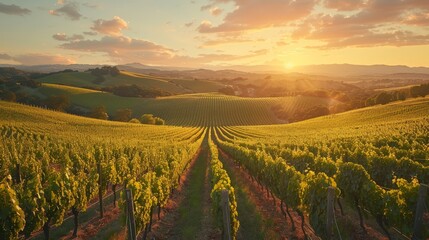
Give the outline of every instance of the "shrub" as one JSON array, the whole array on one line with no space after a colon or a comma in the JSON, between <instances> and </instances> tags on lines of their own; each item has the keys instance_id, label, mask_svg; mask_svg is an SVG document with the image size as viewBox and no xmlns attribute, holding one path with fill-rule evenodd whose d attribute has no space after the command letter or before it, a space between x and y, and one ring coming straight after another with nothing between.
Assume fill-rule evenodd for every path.
<instances>
[{"instance_id":1,"label":"shrub","mask_svg":"<svg viewBox=\"0 0 429 240\"><path fill-rule=\"evenodd\" d=\"M134 118L133 118L128 122L131 123L136 123L140 124L141 123L138 119Z\"/></svg>"}]
</instances>

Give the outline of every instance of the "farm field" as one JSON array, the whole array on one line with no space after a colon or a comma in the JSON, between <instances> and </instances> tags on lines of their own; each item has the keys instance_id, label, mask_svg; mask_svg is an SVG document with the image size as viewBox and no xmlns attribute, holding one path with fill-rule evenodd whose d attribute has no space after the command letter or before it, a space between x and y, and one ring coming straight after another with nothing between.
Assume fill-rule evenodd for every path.
<instances>
[{"instance_id":1,"label":"farm field","mask_svg":"<svg viewBox=\"0 0 429 240\"><path fill-rule=\"evenodd\" d=\"M74 233L84 238L121 238L127 231L120 221L124 213L124 196L119 189L128 188L133 190L137 233L142 237L161 239L206 236L217 239L222 235L222 216L212 210L220 206L222 188L229 190L230 226L231 234L238 239L327 238L326 223L328 186L334 187L336 199L334 215L339 226L331 233L334 238L351 236L364 239L400 239L413 234L414 219L420 183L428 182L429 175L428 152L429 98L419 98L385 105L380 105L284 125L249 126L245 123L218 122L217 117L232 114L227 111L208 114L200 126L189 127L177 126L153 126L97 120L6 102L0 102L1 143L0 148L0 174L7 177L2 182L2 194L7 193L8 199L15 199L19 207L12 211L14 222L4 222L15 231L2 233L4 237L25 236L41 239L48 234L55 238L70 236ZM72 219L86 211L91 214L74 230ZM423 234L428 234L428 214L423 212ZM102 202L105 216L99 220L100 206ZM207 98L213 106L223 102ZM115 231L104 232L104 226L111 226ZM362 188L356 189L353 184L356 180ZM12 202L5 202L7 208L14 206ZM189 202L195 211L187 211ZM190 102L190 95L180 96ZM206 94L192 96L198 100ZM211 98L229 98L215 95ZM91 227L99 230L88 231ZM115 195L114 206L111 199Z\"/></svg>"}]
</instances>

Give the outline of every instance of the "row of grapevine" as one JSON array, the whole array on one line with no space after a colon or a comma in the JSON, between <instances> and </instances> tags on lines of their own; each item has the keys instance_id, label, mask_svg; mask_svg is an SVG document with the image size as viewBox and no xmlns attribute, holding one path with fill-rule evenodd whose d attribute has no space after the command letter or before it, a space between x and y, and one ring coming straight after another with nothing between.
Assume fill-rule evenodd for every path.
<instances>
[{"instance_id":1,"label":"row of grapevine","mask_svg":"<svg viewBox=\"0 0 429 240\"><path fill-rule=\"evenodd\" d=\"M150 229L152 222L152 214L154 209L158 208L158 218L160 209L165 206L169 198L171 191L178 186L180 177L188 165L190 160L194 157L201 144L206 133L206 129L205 131L194 141L187 144L188 151L179 155L174 155L166 156L165 160L154 165L154 168L142 174L138 173L131 174L130 179L124 184L133 191L134 211L136 222L136 229L137 235L144 230L144 239ZM186 149L184 144L180 149Z\"/></svg>"},{"instance_id":2,"label":"row of grapevine","mask_svg":"<svg viewBox=\"0 0 429 240\"><path fill-rule=\"evenodd\" d=\"M293 223L289 210L290 207L295 210L300 214L302 221L302 229L305 234L304 223L304 214L308 214L310 219L310 223L318 235L325 236L326 232L325 223L327 207L327 188L336 186L334 179L323 173L315 173L311 171L307 174L303 174L298 171L292 166L287 165L285 161L281 158L274 158L262 151L253 151L229 142L221 140L215 133L216 141L222 150L231 155L237 164L244 167L257 182L266 187L267 190L278 197L282 202L282 207L285 203L287 213Z\"/></svg>"},{"instance_id":3,"label":"row of grapevine","mask_svg":"<svg viewBox=\"0 0 429 240\"><path fill-rule=\"evenodd\" d=\"M308 170L312 170L316 172L320 172L320 168L330 169L324 172L332 177L336 170L335 162L352 162L363 166L377 184L383 187L390 188L394 187L394 179L401 178L411 181L415 178L424 183L429 181L429 166L425 166L414 158L425 158L427 153L427 142L415 135L405 134L400 137L385 137L384 140L367 138L365 139L338 139L327 142L315 142L311 144L301 143L289 143L285 144L261 142L255 142L254 137L247 140L243 138L236 138L238 135L228 129L223 129L225 138L235 142L242 146L252 149L263 149L273 157L281 157L287 160L288 164L292 165L301 172ZM398 144L394 147L396 141Z\"/></svg>"},{"instance_id":4,"label":"row of grapevine","mask_svg":"<svg viewBox=\"0 0 429 240\"><path fill-rule=\"evenodd\" d=\"M232 239L236 239L237 234L240 224L238 218L237 205L235 193L234 189L231 184L231 181L226 171L224 170L222 162L218 159L218 150L216 145L212 142L211 135L212 131L210 128L208 135L208 142L210 153L210 167L212 179L212 189L210 194L213 204L213 211L219 223L223 223L222 222L221 204L222 200L221 196L222 190L227 190L229 197L229 208L230 212L231 226L230 225ZM226 231L225 229L222 230Z\"/></svg>"},{"instance_id":5,"label":"row of grapevine","mask_svg":"<svg viewBox=\"0 0 429 240\"><path fill-rule=\"evenodd\" d=\"M386 234L390 237L386 225L395 227L407 234L411 234L417 202L417 193L421 182L426 183L429 171L427 167L408 159L395 160L393 164L395 171L390 168L385 157L378 161L373 160L381 158L373 152L368 165L369 172L364 165L352 160L351 155L343 155L336 161L332 160L331 155L323 153L328 148L318 149L319 143L313 143L313 145L277 144L259 144L253 138L246 139L242 138L237 139L235 133L227 129L222 129L220 138L226 141L232 149L240 149L262 155L270 159L280 159L286 164L306 175L310 172L322 173L333 178L341 191L341 195L358 211L362 228L364 228L363 221L363 208L369 211ZM343 144L342 141L351 142L347 139L338 139L340 147L336 148L343 152L347 152L360 143L356 140L349 144ZM375 179L379 176L390 176L391 178L389 188L382 188ZM354 159L362 160L364 155L362 150L360 155ZM375 175L375 170L381 173ZM417 146L422 143L416 142Z\"/></svg>"},{"instance_id":6,"label":"row of grapevine","mask_svg":"<svg viewBox=\"0 0 429 240\"><path fill-rule=\"evenodd\" d=\"M191 94L158 98L150 102L144 109L145 113L151 113L166 120L166 124L180 126L225 126L248 125L257 125L276 124L284 121L277 118L273 111L275 107L282 109L283 112L293 117L296 111L310 108L319 105L329 106L330 104L335 102L325 98L321 98L305 96L283 97L250 98L231 96L213 93L208 93L204 94Z\"/></svg>"},{"instance_id":7,"label":"row of grapevine","mask_svg":"<svg viewBox=\"0 0 429 240\"><path fill-rule=\"evenodd\" d=\"M15 113L16 109L0 113L0 193L2 206L0 216L0 239L15 239L19 236L29 237L42 229L47 239L49 239L51 225L60 225L66 216L74 216L77 221L80 213L86 211L89 203L98 198L101 215L106 207L102 201L108 189L112 188L115 206L117 201L117 190L124 186L134 190L135 213L145 217L136 218L140 231L147 226L147 217L155 208L160 209L164 206L172 190L178 186L178 180L198 150L205 133L204 128L156 127L136 126L130 124L107 123L102 121L72 118L68 123L64 114L42 110L34 111L23 106L23 111ZM77 235L78 225L76 224L73 235ZM41 120L36 122L28 121L32 118ZM148 202L142 201L146 197L150 197ZM35 114L27 118L25 114ZM123 202L122 197L119 202Z\"/></svg>"}]
</instances>

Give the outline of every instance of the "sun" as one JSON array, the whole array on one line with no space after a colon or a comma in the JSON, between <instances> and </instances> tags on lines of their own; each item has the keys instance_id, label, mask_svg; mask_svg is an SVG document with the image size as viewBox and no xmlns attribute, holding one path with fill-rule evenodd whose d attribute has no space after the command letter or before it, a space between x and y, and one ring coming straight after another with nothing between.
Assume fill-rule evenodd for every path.
<instances>
[{"instance_id":1,"label":"sun","mask_svg":"<svg viewBox=\"0 0 429 240\"><path fill-rule=\"evenodd\" d=\"M294 68L296 66L292 63L290 62L286 62L284 63L284 67L286 70L290 70Z\"/></svg>"}]
</instances>

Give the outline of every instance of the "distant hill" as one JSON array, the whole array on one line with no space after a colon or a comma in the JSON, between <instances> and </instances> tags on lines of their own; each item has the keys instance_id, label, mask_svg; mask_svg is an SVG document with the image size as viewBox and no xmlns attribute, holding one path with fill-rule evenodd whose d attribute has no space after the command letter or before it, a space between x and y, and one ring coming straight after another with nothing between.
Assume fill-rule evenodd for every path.
<instances>
[{"instance_id":1,"label":"distant hill","mask_svg":"<svg viewBox=\"0 0 429 240\"><path fill-rule=\"evenodd\" d=\"M319 75L333 76L342 77L352 76L369 75L374 75L401 74L429 74L429 67L411 67L399 65L398 66L382 65L362 65L340 64L327 64L325 65L313 65L299 66L294 68L293 71L296 72L308 74Z\"/></svg>"},{"instance_id":2,"label":"distant hill","mask_svg":"<svg viewBox=\"0 0 429 240\"><path fill-rule=\"evenodd\" d=\"M97 65L81 64L61 65L63 64L47 65L33 65L29 66L25 65L16 65L0 64L0 67L12 67L23 71L32 72L46 73L57 72L62 71L68 69L80 71L85 71L91 68L95 68L104 66L106 65Z\"/></svg>"}]
</instances>

